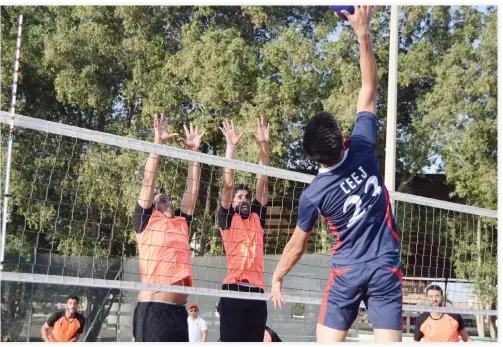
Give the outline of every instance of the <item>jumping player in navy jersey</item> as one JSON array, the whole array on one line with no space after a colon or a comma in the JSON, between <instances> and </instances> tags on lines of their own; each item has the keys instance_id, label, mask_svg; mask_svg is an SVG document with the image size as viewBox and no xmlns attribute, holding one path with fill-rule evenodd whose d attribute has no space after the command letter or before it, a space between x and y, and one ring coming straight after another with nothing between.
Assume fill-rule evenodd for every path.
<instances>
[{"instance_id":1,"label":"jumping player in navy jersey","mask_svg":"<svg viewBox=\"0 0 503 347\"><path fill-rule=\"evenodd\" d=\"M402 338L402 298L398 235L387 192L379 168L376 152L376 115L377 71L370 35L370 21L375 8L364 6L356 6L354 15L344 12L357 35L360 46L360 66L362 77L362 84L357 103L356 121L350 139L344 140L338 123L332 114L323 111L311 118L306 126L302 145L307 155L320 164L319 173L300 198L297 226L285 249L272 277L272 291L270 297L274 302L275 307L280 307L284 300L281 293L282 280L299 260L305 251L310 233L320 215L324 217L333 235L334 241L329 279L324 292L317 328L317 342L336 342L345 340L348 330L356 319L362 299L368 310L368 315L374 329L375 340L381 342L399 342Z\"/></svg>"}]
</instances>

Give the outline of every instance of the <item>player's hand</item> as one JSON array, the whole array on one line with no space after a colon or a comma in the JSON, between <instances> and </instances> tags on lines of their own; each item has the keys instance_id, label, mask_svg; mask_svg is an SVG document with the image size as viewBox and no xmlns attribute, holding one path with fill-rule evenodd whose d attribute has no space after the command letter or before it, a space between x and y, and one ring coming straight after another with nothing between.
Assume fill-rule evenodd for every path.
<instances>
[{"instance_id":1,"label":"player's hand","mask_svg":"<svg viewBox=\"0 0 503 347\"><path fill-rule=\"evenodd\" d=\"M364 36L365 35L370 34L370 24L372 17L373 13L375 12L376 8L375 6L354 6L355 11L352 16L348 11L344 10L340 11L348 18L348 20L355 31L358 37Z\"/></svg>"},{"instance_id":2,"label":"player's hand","mask_svg":"<svg viewBox=\"0 0 503 347\"><path fill-rule=\"evenodd\" d=\"M163 114L162 113L160 117L156 114L154 116L154 137L155 143L160 144L164 143L166 141L176 137L179 133L168 133L167 129L168 127L168 118Z\"/></svg>"},{"instance_id":3,"label":"player's hand","mask_svg":"<svg viewBox=\"0 0 503 347\"><path fill-rule=\"evenodd\" d=\"M195 129L192 124L189 124L189 129L185 124L183 125L186 137L187 138L180 138L176 141L182 142L188 150L196 151L199 149L201 141L202 136L204 135L205 131L199 131L199 126L195 125Z\"/></svg>"},{"instance_id":4,"label":"player's hand","mask_svg":"<svg viewBox=\"0 0 503 347\"><path fill-rule=\"evenodd\" d=\"M278 307L281 309L283 303L284 305L285 301L281 293L281 292L283 281L282 279L277 279L273 274L272 282L272 286L271 293L269 296L269 300L273 300L274 308L277 309Z\"/></svg>"},{"instance_id":5,"label":"player's hand","mask_svg":"<svg viewBox=\"0 0 503 347\"><path fill-rule=\"evenodd\" d=\"M257 119L257 127L255 131L253 133L258 141L260 142L258 143L269 143L270 138L269 133L270 128L268 123L264 120L264 116L259 119L261 120Z\"/></svg>"},{"instance_id":6,"label":"player's hand","mask_svg":"<svg viewBox=\"0 0 503 347\"><path fill-rule=\"evenodd\" d=\"M229 145L236 146L239 142L243 134L242 132L238 135L234 127L234 123L232 119L230 123L226 120L224 120L221 128L220 126L219 128L225 137L226 139L227 145Z\"/></svg>"}]
</instances>

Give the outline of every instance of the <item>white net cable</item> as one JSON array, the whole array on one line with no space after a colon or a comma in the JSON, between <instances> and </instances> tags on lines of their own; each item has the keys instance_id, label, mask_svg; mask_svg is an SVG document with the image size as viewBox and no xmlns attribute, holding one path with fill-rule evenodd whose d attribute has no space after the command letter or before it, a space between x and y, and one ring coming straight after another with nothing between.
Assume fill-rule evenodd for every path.
<instances>
[{"instance_id":1,"label":"white net cable","mask_svg":"<svg viewBox=\"0 0 503 347\"><path fill-rule=\"evenodd\" d=\"M23 116L15 115L16 135L12 164L11 190L15 195L9 215L4 271L0 272L0 280L135 290L165 291L219 297L235 297L267 300L271 275L296 224L298 200L314 176L166 146ZM449 305L432 310L464 314L496 315L495 309L474 299L475 283L484 283L484 298L494 295L497 282L496 273L473 274L470 265L495 263L497 215L494 211L400 193L390 192L401 241L404 282L404 311L431 310L425 301L424 288L431 283L439 284L446 292ZM156 153L162 157L156 184L158 191L171 194L179 206L184 191L189 161L201 163L200 189L190 229L194 286L172 286L140 282L133 223L133 210L140 190L147 153ZM264 277L266 284L265 294L222 290L221 285L226 273L227 263L217 216L224 167L236 169L236 182L242 180L254 190L256 174L267 174L270 199L264 229ZM286 302L319 305L328 276L332 238L327 226L320 220L310 239L307 252L283 283ZM11 115L1 111L0 122L7 125Z\"/></svg>"}]
</instances>

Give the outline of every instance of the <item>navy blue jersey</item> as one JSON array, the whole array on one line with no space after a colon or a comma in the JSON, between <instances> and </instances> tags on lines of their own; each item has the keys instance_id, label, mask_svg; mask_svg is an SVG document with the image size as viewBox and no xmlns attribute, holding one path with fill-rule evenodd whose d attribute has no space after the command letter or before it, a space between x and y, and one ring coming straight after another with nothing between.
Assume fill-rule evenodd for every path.
<instances>
[{"instance_id":1,"label":"navy blue jersey","mask_svg":"<svg viewBox=\"0 0 503 347\"><path fill-rule=\"evenodd\" d=\"M328 168L320 168L319 173L307 189L302 194L299 203L298 227L306 232L311 231L319 215L323 216L327 222L334 239L334 245L332 251L332 264L346 265L368 261L384 255L399 257L399 239L395 222L391 209L388 193L384 185L376 154L376 116L368 112L359 112L357 117L352 134L346 142L346 149L343 159L337 164Z\"/></svg>"}]
</instances>

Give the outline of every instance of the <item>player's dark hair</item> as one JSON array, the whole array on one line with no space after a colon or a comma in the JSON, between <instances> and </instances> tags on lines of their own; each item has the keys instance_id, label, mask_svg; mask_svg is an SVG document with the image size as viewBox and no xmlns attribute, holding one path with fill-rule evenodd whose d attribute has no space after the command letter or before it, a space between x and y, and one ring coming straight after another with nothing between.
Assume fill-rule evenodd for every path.
<instances>
[{"instance_id":1,"label":"player's dark hair","mask_svg":"<svg viewBox=\"0 0 503 347\"><path fill-rule=\"evenodd\" d=\"M76 300L78 304L79 300L78 296L73 295L69 295L67 298L66 302L67 302L71 299L75 300L75 302Z\"/></svg>"},{"instance_id":2,"label":"player's dark hair","mask_svg":"<svg viewBox=\"0 0 503 347\"><path fill-rule=\"evenodd\" d=\"M432 290L440 291L440 292L443 297L443 291L441 287L437 285L430 285L426 287L426 293L427 295L429 291Z\"/></svg>"},{"instance_id":3,"label":"player's dark hair","mask_svg":"<svg viewBox=\"0 0 503 347\"><path fill-rule=\"evenodd\" d=\"M240 190L244 190L248 192L251 196L251 192L248 186L249 185L243 184L235 184L232 191L232 196L234 197L236 193Z\"/></svg>"},{"instance_id":4,"label":"player's dark hair","mask_svg":"<svg viewBox=\"0 0 503 347\"><path fill-rule=\"evenodd\" d=\"M303 147L305 152L310 158L318 163L327 165L332 164L338 161L342 150L344 141L341 128L334 115L328 112L319 112L312 117L308 122L305 128L303 139Z\"/></svg>"}]
</instances>

